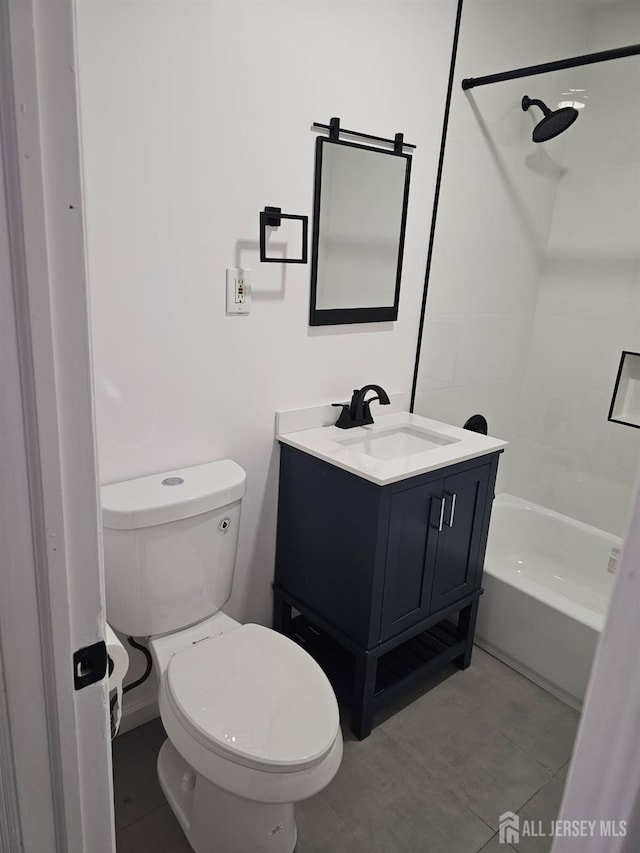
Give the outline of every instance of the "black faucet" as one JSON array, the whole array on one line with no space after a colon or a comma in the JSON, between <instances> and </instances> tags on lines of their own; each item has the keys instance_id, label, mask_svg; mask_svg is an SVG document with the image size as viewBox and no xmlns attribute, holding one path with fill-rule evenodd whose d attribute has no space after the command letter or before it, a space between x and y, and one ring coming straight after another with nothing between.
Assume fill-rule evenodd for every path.
<instances>
[{"instance_id":1,"label":"black faucet","mask_svg":"<svg viewBox=\"0 0 640 853\"><path fill-rule=\"evenodd\" d=\"M382 406L391 403L388 395L382 387L374 384L368 384L359 389L354 390L350 403L334 403L333 406L341 406L342 410L335 424L338 428L345 429L373 424L373 418L370 411L370 403L378 399ZM366 399L364 398L368 391L374 391L376 396Z\"/></svg>"}]
</instances>

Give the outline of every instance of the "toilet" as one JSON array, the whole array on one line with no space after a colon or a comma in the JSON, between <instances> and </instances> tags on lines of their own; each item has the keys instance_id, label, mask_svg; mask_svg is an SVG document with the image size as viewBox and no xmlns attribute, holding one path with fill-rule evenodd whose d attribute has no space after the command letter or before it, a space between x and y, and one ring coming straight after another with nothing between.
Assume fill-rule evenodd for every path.
<instances>
[{"instance_id":1,"label":"toilet","mask_svg":"<svg viewBox=\"0 0 640 853\"><path fill-rule=\"evenodd\" d=\"M160 715L168 737L158 755L159 784L195 853L292 853L297 842L294 803L319 793L331 780L339 768L343 748L337 703L332 687L316 662L293 641L264 626L238 623L220 610L231 595L242 500L246 489L246 472L235 462L227 459L104 486L101 491L108 621L123 634L147 638L158 676Z\"/></svg>"}]
</instances>

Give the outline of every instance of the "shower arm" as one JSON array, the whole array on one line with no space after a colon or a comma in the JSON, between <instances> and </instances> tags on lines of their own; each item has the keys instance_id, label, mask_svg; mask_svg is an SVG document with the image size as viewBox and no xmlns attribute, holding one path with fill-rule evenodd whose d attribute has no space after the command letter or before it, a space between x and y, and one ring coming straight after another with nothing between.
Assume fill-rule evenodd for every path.
<instances>
[{"instance_id":1,"label":"shower arm","mask_svg":"<svg viewBox=\"0 0 640 853\"><path fill-rule=\"evenodd\" d=\"M546 116L550 115L552 111L542 100L535 98L530 98L526 95L523 99L522 106L523 110L528 110L532 106L537 106L543 113Z\"/></svg>"},{"instance_id":2,"label":"shower arm","mask_svg":"<svg viewBox=\"0 0 640 853\"><path fill-rule=\"evenodd\" d=\"M510 71L473 78L466 78L462 80L462 89L467 90L475 87L561 70L593 64L604 61L640 55L640 44L623 47L570 58L517 69Z\"/></svg>"}]
</instances>

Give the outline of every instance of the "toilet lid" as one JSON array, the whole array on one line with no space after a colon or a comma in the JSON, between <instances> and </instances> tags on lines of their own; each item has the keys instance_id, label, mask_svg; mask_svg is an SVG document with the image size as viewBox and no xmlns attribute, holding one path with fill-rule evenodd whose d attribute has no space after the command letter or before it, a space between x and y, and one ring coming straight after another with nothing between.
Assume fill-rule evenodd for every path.
<instances>
[{"instance_id":1,"label":"toilet lid","mask_svg":"<svg viewBox=\"0 0 640 853\"><path fill-rule=\"evenodd\" d=\"M255 624L248 624L201 642L173 656L167 670L167 694L182 723L206 746L238 763L265 770L296 770L311 766L329 753L339 729L339 712L334 693L325 675L310 655L292 641L273 630Z\"/></svg>"}]
</instances>

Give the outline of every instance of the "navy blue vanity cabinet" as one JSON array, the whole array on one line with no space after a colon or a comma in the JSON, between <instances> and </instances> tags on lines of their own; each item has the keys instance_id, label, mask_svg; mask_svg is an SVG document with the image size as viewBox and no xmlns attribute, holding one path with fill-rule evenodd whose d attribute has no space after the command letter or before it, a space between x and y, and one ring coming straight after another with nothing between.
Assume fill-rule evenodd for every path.
<instances>
[{"instance_id":1,"label":"navy blue vanity cabinet","mask_svg":"<svg viewBox=\"0 0 640 853\"><path fill-rule=\"evenodd\" d=\"M443 501L442 494L443 480L395 492L391 497L387 537L384 590L383 594L380 639L385 640L409 628L429 615L431 603L432 589L436 571L439 533L438 529Z\"/></svg>"},{"instance_id":2,"label":"navy blue vanity cabinet","mask_svg":"<svg viewBox=\"0 0 640 853\"><path fill-rule=\"evenodd\" d=\"M497 452L382 487L287 445L281 445L279 505L274 590L274 627L300 643L321 663L338 692L350 694L353 732L362 739L370 733L374 710L391 698L451 662L465 669L470 663L487 537L498 462Z\"/></svg>"},{"instance_id":3,"label":"navy blue vanity cabinet","mask_svg":"<svg viewBox=\"0 0 640 853\"><path fill-rule=\"evenodd\" d=\"M484 513L490 488L490 499L492 503L494 484L491 480L490 466L482 465L447 476L443 484L444 517L442 530L438 540L438 569L435 574L432 592L432 611L435 612L458 600L480 586L484 551L481 547L483 536L485 546L488 521L484 524Z\"/></svg>"}]
</instances>

